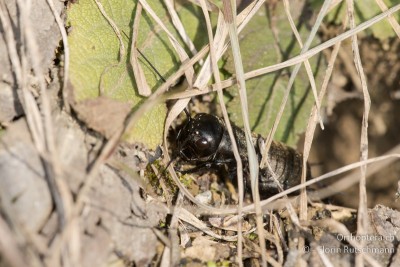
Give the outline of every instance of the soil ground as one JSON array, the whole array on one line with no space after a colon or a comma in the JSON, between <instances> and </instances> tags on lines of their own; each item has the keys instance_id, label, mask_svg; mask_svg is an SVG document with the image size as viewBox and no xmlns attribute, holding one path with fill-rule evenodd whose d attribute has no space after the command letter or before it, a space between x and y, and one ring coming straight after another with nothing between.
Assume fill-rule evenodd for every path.
<instances>
[{"instance_id":1,"label":"soil ground","mask_svg":"<svg viewBox=\"0 0 400 267\"><path fill-rule=\"evenodd\" d=\"M316 163L312 169L314 177L359 160L359 149L363 111L363 100L357 78L350 77L356 71L355 67L343 61L352 61L351 49L349 48L340 55L335 67L334 75L332 80L328 97L333 103L328 103L328 108L334 106L332 113L328 109L326 121L326 129L322 131L318 128L314 141L310 163ZM400 140L400 44L398 37L384 44L379 40L370 37L362 39L360 49L365 73L371 98L371 107L368 132L369 144L369 157L375 157L383 154L399 144ZM395 162L367 179L368 205L371 209L378 204L382 204L388 207L399 208L400 202L396 202L397 185L400 171L400 162ZM336 204L356 208L358 204L358 185L355 185L329 200Z\"/></svg>"}]
</instances>

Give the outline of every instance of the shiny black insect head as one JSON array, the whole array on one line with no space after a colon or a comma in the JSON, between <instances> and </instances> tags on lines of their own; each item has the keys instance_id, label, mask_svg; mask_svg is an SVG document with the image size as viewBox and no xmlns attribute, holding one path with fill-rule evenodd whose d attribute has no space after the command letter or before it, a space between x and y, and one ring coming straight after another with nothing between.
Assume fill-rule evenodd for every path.
<instances>
[{"instance_id":1,"label":"shiny black insect head","mask_svg":"<svg viewBox=\"0 0 400 267\"><path fill-rule=\"evenodd\" d=\"M177 152L182 160L195 165L195 167L189 170L177 170L183 173L194 172L203 168L214 169L226 166L222 168L228 172L229 177L235 180L237 163L234 155L232 143L223 120L211 114L201 113L191 118L187 111L185 111L188 116L188 120L180 130L176 139ZM260 197L265 198L300 183L302 173L303 159L302 154L287 146L281 143L273 141L268 152L269 164L271 169L267 168L263 168L259 170L260 175L258 180ZM244 131L240 128L232 124L232 130L243 166L243 170L245 175L245 187L250 188L250 180L248 166L247 145ZM253 143L260 161L263 155L262 152L265 146L265 139L258 135L253 137ZM307 164L307 178L311 177L310 171Z\"/></svg>"},{"instance_id":2,"label":"shiny black insect head","mask_svg":"<svg viewBox=\"0 0 400 267\"><path fill-rule=\"evenodd\" d=\"M205 162L214 159L217 153L224 134L224 129L223 122L217 117L209 114L201 113L192 118L189 117L187 122L178 134L177 140L178 150L181 158L186 161L199 162Z\"/></svg>"}]
</instances>

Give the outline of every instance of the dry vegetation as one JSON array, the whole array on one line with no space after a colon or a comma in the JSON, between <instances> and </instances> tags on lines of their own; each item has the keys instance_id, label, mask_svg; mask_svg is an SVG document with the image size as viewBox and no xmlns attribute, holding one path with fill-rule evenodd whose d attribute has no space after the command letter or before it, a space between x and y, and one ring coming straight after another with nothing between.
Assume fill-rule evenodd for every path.
<instances>
[{"instance_id":1,"label":"dry vegetation","mask_svg":"<svg viewBox=\"0 0 400 267\"><path fill-rule=\"evenodd\" d=\"M399 158L400 40L400 25L391 15L400 11L400 3L388 8L381 0L375 0L383 12L357 26L354 20L353 0L344 1L347 12L342 25L328 25L323 23L326 13L342 1L326 1L316 10L308 37L302 40L291 17L291 10L308 3L303 1L243 1L235 24L233 19L236 15L230 1L222 1L217 27L226 30L213 32L209 15L217 6L205 0L195 1L201 8L207 27L208 44L189 56L183 47L174 44L182 64L152 93L142 69L137 50L132 48L132 67L141 95L149 95L133 113L129 106L110 101L103 97L83 103L74 103L73 89L69 83L69 46L63 18L69 5L80 5L73 2L33 1L30 6L23 0L0 1L0 150L0 266L199 266L268 266L354 266L399 266L400 214L397 210ZM254 202L243 186L243 166L238 162L238 186L222 179L219 172L205 172L179 177L171 164L164 170L170 160L168 136L185 106L199 112L218 110L228 124L228 113L224 103L224 89L238 83L244 130L251 136L246 95L246 80L291 67L283 99L267 140L267 147L272 140L299 70L305 66L316 104L309 111L309 118L303 140L299 143L306 161L312 165L313 178L306 181L304 173L301 184L262 201L254 192ZM239 50L239 32L257 13L258 9L283 3L295 40L302 49L298 56L245 73ZM121 136L138 121L144 112L165 99L169 99L169 110L164 127L163 158L153 162L160 151L150 151L143 144L121 142ZM382 40L363 32L381 20L388 20L396 36ZM221 81L217 63L225 51L223 44L233 58L235 76ZM161 30L166 29L146 1L140 0L136 7L132 28L136 33L143 11L151 15ZM323 53L327 66L320 83L315 81L309 59L318 53ZM95 3L113 29L120 43L120 54L125 53L121 33L102 7L105 1ZM164 94L183 74L188 90ZM165 3L177 28L182 26L170 0ZM192 66L209 57L201 72ZM188 48L192 47L190 39L181 36ZM249 161L250 168L258 168L258 161ZM319 45L312 43L320 37Z\"/></svg>"}]
</instances>

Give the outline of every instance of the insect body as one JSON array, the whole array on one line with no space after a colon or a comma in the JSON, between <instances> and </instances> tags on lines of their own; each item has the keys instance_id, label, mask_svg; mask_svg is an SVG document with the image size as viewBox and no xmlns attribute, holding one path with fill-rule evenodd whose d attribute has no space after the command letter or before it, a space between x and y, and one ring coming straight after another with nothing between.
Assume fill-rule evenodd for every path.
<instances>
[{"instance_id":1,"label":"insect body","mask_svg":"<svg viewBox=\"0 0 400 267\"><path fill-rule=\"evenodd\" d=\"M236 174L236 163L233 152L231 140L223 120L213 115L204 113L200 113L193 118L189 117L188 121L179 132L177 139L177 148L181 159L197 166L194 170L206 167L211 168L226 165L231 174ZM273 141L268 154L269 164L273 173L267 168L260 169L259 182L259 190L261 198L266 198L279 192L279 186L284 190L300 183L302 171L302 155L292 148L278 142ZM245 172L249 173L247 169L248 164L245 134L239 127L232 125L233 131L241 159L245 168ZM256 151L261 160L264 145L264 139L260 136L254 136L253 141ZM246 175L246 185L250 186L248 175ZM279 184L275 182L274 175ZM309 176L309 170L307 170L307 176Z\"/></svg>"}]
</instances>

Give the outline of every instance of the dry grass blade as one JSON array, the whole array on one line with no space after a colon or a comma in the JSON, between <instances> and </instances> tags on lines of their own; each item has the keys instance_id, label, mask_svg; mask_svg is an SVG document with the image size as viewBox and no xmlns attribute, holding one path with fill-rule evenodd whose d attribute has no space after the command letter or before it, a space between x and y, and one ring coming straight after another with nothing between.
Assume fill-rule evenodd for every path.
<instances>
[{"instance_id":1,"label":"dry grass blade","mask_svg":"<svg viewBox=\"0 0 400 267\"><path fill-rule=\"evenodd\" d=\"M352 48L354 55L354 60L357 71L359 76L361 80L362 89L364 98L364 109L361 134L360 153L361 153L360 160L366 160L368 157L368 117L370 109L371 102L366 82L364 71L362 66L360 54L359 52L357 35L352 36ZM366 235L369 223L369 220L367 212L367 203L366 180L366 165L361 165L361 175L359 187L359 203L357 221L357 234L361 236ZM350 26L352 29L355 27L354 10L353 0L347 0L347 13L349 20ZM364 266L363 258L363 254L356 254L356 266ZM365 241L361 239L361 246L364 247L365 245Z\"/></svg>"},{"instance_id":2,"label":"dry grass blade","mask_svg":"<svg viewBox=\"0 0 400 267\"><path fill-rule=\"evenodd\" d=\"M339 181L332 184L328 187L319 190L310 194L310 197L315 200L321 200L344 191L344 190L357 183L360 179L360 174L358 170L349 174L344 177ZM397 160L397 156L390 157L391 155L400 155L400 145L398 145L383 155L383 157L388 157L386 160L379 161L371 165L368 169L367 177L373 175L387 167L390 164Z\"/></svg>"},{"instance_id":3,"label":"dry grass blade","mask_svg":"<svg viewBox=\"0 0 400 267\"><path fill-rule=\"evenodd\" d=\"M363 31L368 28L384 19L388 16L399 11L400 9L400 4L398 4L384 12L372 18L367 21L360 24L353 29L343 33L315 47L300 55L294 57L281 63L276 64L272 65L245 73L244 77L246 80L261 76L278 70L298 64L308 59L322 51L358 33ZM192 97L198 95L206 94L216 90L215 84L207 86L207 89L200 91L190 91L173 95L168 96L168 99L175 99L185 97ZM236 78L230 78L221 82L222 88L226 88L231 86L236 83Z\"/></svg>"},{"instance_id":4,"label":"dry grass blade","mask_svg":"<svg viewBox=\"0 0 400 267\"><path fill-rule=\"evenodd\" d=\"M201 50L192 58L181 65L179 69L172 75L168 78L166 82L161 85L138 109L138 110L128 116L125 121L125 127L121 130L120 134L121 134L128 129L132 129L142 114L148 111L158 103L166 100L163 96L170 87L177 80L185 73L186 69L193 66L197 62L204 57L208 51L209 47L208 45ZM164 145L167 152L168 150L166 139L166 134L173 121L179 113L183 110L184 106L182 106L178 113L176 113L175 117L169 116L167 117L164 129Z\"/></svg>"},{"instance_id":5,"label":"dry grass blade","mask_svg":"<svg viewBox=\"0 0 400 267\"><path fill-rule=\"evenodd\" d=\"M282 245L286 250L288 249L286 243L285 239L280 227L277 217L273 214L271 214L272 218L273 227L275 232L275 240L273 243L275 244L278 256L278 261L280 265L283 265L284 263L284 255Z\"/></svg>"},{"instance_id":6,"label":"dry grass blade","mask_svg":"<svg viewBox=\"0 0 400 267\"><path fill-rule=\"evenodd\" d=\"M261 201L261 206L270 209L276 210L281 209L287 205L287 199L276 203L278 205L270 205L275 202L282 197L293 193L301 189L331 178L354 169L358 168L363 165L370 164L376 164L380 165L376 170L381 169L388 164L400 158L400 145L393 150L382 156L374 158L371 158L365 161L357 162L350 164L325 174L314 178L302 184L295 186L277 194L267 199ZM225 209L221 210L203 209L207 212L202 211L197 213L197 215L220 215L233 214L237 212L237 208L227 207ZM340 190L336 191L337 190L332 191L330 187L325 189L322 189L312 194L314 199L320 199L331 196L336 193L340 192ZM244 213L254 213L254 204L250 204L242 208ZM346 188L350 185L358 181L360 176L356 175L357 176L352 176L351 183L344 186ZM346 176L345 183L349 180Z\"/></svg>"},{"instance_id":7,"label":"dry grass blade","mask_svg":"<svg viewBox=\"0 0 400 267\"><path fill-rule=\"evenodd\" d=\"M227 41L225 44L225 40L228 34L228 29L223 17L223 13L219 12L216 33L214 39L214 45L216 52L216 59L219 60L225 52L227 50L229 42ZM260 1L256 1L250 4L236 17L236 24L238 27L239 34L244 27L256 13L265 1L261 0ZM199 88L201 92L204 90L212 75L212 68L209 55L206 60L205 63L199 73L196 81L193 86L195 88Z\"/></svg>"},{"instance_id":8,"label":"dry grass blade","mask_svg":"<svg viewBox=\"0 0 400 267\"><path fill-rule=\"evenodd\" d=\"M173 75L154 93L150 97L131 117L127 119L127 129L135 125L135 123L140 116L144 112L154 106L157 102L162 100L160 96L165 93L165 92L173 82L181 76L187 68L189 66L191 66L200 60L208 51L209 46L207 46L198 53L190 60L182 65L177 72ZM164 151L169 151L168 146L167 137L168 131L173 121L187 105L190 100L189 98L178 100L171 109L166 119L164 130L164 134L163 141ZM183 194L192 201L207 210L211 208L198 202L182 184L177 176L173 166L169 166L168 170L177 186L178 186ZM169 162L170 160L168 153L165 153L164 158L165 162Z\"/></svg>"},{"instance_id":9,"label":"dry grass blade","mask_svg":"<svg viewBox=\"0 0 400 267\"><path fill-rule=\"evenodd\" d=\"M304 147L303 152L303 161L302 178L306 177L307 162L308 160L315 131L317 122L318 121L317 114L318 107L314 106L312 109L311 114L308 121L306 130L305 135ZM322 84L319 96L319 100L321 103L325 95L328 84L332 74L334 65L340 48L341 46L341 42L337 42L334 47L330 58L328 64ZM342 26L344 30L347 26L347 17L345 17ZM306 181L304 180L301 182L303 183Z\"/></svg>"},{"instance_id":10,"label":"dry grass blade","mask_svg":"<svg viewBox=\"0 0 400 267\"><path fill-rule=\"evenodd\" d=\"M287 87L286 87L284 96L281 103L279 112L278 112L272 128L268 136L267 141L265 145L265 150L266 154L262 155L262 159L260 163L260 167L263 168L266 166L267 159L267 155L269 148L274 136L286 105L290 92L301 66L300 62L294 68L291 74ZM300 53L300 57L302 54L306 54L316 34L320 24L321 24L324 17L332 1L325 1L318 15L316 22L313 27L306 42L303 47Z\"/></svg>"},{"instance_id":11,"label":"dry grass blade","mask_svg":"<svg viewBox=\"0 0 400 267\"><path fill-rule=\"evenodd\" d=\"M178 117L182 110L186 107L190 100L190 98L182 98L177 101L171 108L166 119L164 130L164 135L163 140L164 151L166 151L164 158L165 162L170 162L170 158L168 152L169 151L167 137L169 129L176 117ZM172 164L167 168L174 181L181 191L181 193L189 199L194 203L207 210L214 210L214 208L203 204L196 200L192 195L180 181L174 169ZM203 55L209 50L207 49L202 49L197 55L196 60L191 59L192 65L196 62L200 60ZM180 69L182 73L186 70L185 65L187 66L189 64L183 64ZM147 104L145 105L150 106L151 102L149 102L154 95L154 93L149 99ZM135 120L133 117L130 123L133 125ZM136 112L137 118L141 113ZM157 92L164 88L162 86ZM154 98L155 102L157 98Z\"/></svg>"},{"instance_id":12,"label":"dry grass blade","mask_svg":"<svg viewBox=\"0 0 400 267\"><path fill-rule=\"evenodd\" d=\"M34 121L38 124L37 128L43 128L42 136L39 136L40 142L39 146L45 150L40 151L44 166L48 172L47 177L51 193L59 213L62 218L60 222L60 228L66 222L62 222L63 219L67 220L71 208L72 198L64 180L58 178L60 178L62 174L62 169L59 161L55 143L55 139L51 113L50 102L47 90L39 57L40 54L33 31L30 25L32 25L29 18L29 13L27 9L21 1L16 1L21 11L22 23L24 31L23 33L26 41L27 55L29 55L33 70L36 77L37 77L40 90L41 110L41 115ZM35 103L34 109L36 114L39 112L38 104Z\"/></svg>"},{"instance_id":13,"label":"dry grass blade","mask_svg":"<svg viewBox=\"0 0 400 267\"><path fill-rule=\"evenodd\" d=\"M182 211L182 205L184 197L184 195L180 192L177 197L177 199L175 203L175 205L169 227L169 239L171 243L171 246L169 247L170 253L169 251L170 257L170 266L177 266L179 262L180 256L179 241L178 234L178 228L179 218Z\"/></svg>"},{"instance_id":14,"label":"dry grass blade","mask_svg":"<svg viewBox=\"0 0 400 267\"><path fill-rule=\"evenodd\" d=\"M334 267L334 266L327 256L323 251L322 248L321 249L319 245L317 248L317 252L320 258L324 265L324 266L329 267Z\"/></svg>"},{"instance_id":15,"label":"dry grass blade","mask_svg":"<svg viewBox=\"0 0 400 267\"><path fill-rule=\"evenodd\" d=\"M256 14L263 5L264 5L265 1L266 0L257 0L248 5L241 13L237 15L236 20L236 21L238 28L238 29L239 34L242 30Z\"/></svg>"},{"instance_id":16,"label":"dry grass blade","mask_svg":"<svg viewBox=\"0 0 400 267\"><path fill-rule=\"evenodd\" d=\"M344 0L333 0L331 3L331 5L328 10L328 12L332 11L337 5L343 1Z\"/></svg>"},{"instance_id":17,"label":"dry grass blade","mask_svg":"<svg viewBox=\"0 0 400 267\"><path fill-rule=\"evenodd\" d=\"M216 51L216 57L217 61L222 55L224 50L224 44L228 33L227 30L227 26L223 19L223 16L221 12L219 12L215 36L213 46ZM193 83L193 88L199 88L202 90L206 86L212 75L212 67L210 59L211 53L206 59L198 75L194 84Z\"/></svg>"},{"instance_id":18,"label":"dry grass blade","mask_svg":"<svg viewBox=\"0 0 400 267\"><path fill-rule=\"evenodd\" d=\"M118 39L119 45L119 55L118 62L113 64L111 64L104 68L101 75L99 87L99 95L102 96L105 94L104 86L104 82L103 78L105 77L105 74L115 67L116 67L121 64L122 61L125 56L126 52L125 50L125 46L123 42L122 36L119 29L117 25L106 12L102 4L98 0L94 0L100 12L105 19L111 27L113 30Z\"/></svg>"},{"instance_id":19,"label":"dry grass blade","mask_svg":"<svg viewBox=\"0 0 400 267\"><path fill-rule=\"evenodd\" d=\"M139 31L139 27L142 10L142 6L139 1L136 8L135 16L133 24L132 36L131 47L131 54L130 63L132 67L134 76L135 76L135 80L138 90L139 94L143 96L147 96L151 95L151 90L148 84L138 59L139 55L137 48L137 40Z\"/></svg>"},{"instance_id":20,"label":"dry grass blade","mask_svg":"<svg viewBox=\"0 0 400 267\"><path fill-rule=\"evenodd\" d=\"M260 168L264 168L267 164L268 158L268 152L279 123L283 114L290 92L301 66L301 64L297 64L294 68L292 72L281 104L280 109L277 114L274 123L266 141L265 148L266 153L262 154L262 159L260 163ZM305 53L309 48L326 13L332 1L325 1L320 11L307 40L302 49L300 53L301 54ZM305 189L301 190L301 195L299 218L304 221L307 217L307 197ZM298 243L299 251L304 251L305 240L301 236ZM300 182L304 183L306 178L304 171ZM314 92L314 96L316 99L317 108L319 108L318 100L316 96L316 92ZM294 32L297 31L293 28Z\"/></svg>"},{"instance_id":21,"label":"dry grass blade","mask_svg":"<svg viewBox=\"0 0 400 267\"><path fill-rule=\"evenodd\" d=\"M389 15L387 19L398 37L400 38L400 26L398 22L396 20L392 15ZM383 12L388 10L387 6L386 5L383 0L375 0L378 5Z\"/></svg>"},{"instance_id":22,"label":"dry grass blade","mask_svg":"<svg viewBox=\"0 0 400 267\"><path fill-rule=\"evenodd\" d=\"M119 29L115 22L109 17L107 13L104 9L103 5L97 0L95 0L97 6L99 10L106 20L110 25L114 31L119 41L119 48L120 46L119 53L119 61L120 63L126 53L125 50L125 46L123 42L121 34Z\"/></svg>"},{"instance_id":23,"label":"dry grass blade","mask_svg":"<svg viewBox=\"0 0 400 267\"><path fill-rule=\"evenodd\" d=\"M182 208L178 218L188 223L210 236L217 239L227 241L236 241L238 240L238 236L225 236L214 233L204 222L200 220L195 216L187 210ZM238 231L239 235L242 233Z\"/></svg>"},{"instance_id":24,"label":"dry grass blade","mask_svg":"<svg viewBox=\"0 0 400 267\"><path fill-rule=\"evenodd\" d=\"M317 90L314 77L311 66L308 60L307 59L304 63L309 80L314 96L317 109L317 112L321 128L322 129L324 129L324 127L321 115L321 110L320 101L318 97ZM300 48L303 48L303 44L299 33L294 22L290 12L290 5L288 0L284 0L283 3L284 3L285 11L289 21L292 31L294 34L298 43L299 43ZM314 25L318 27L320 26L318 25Z\"/></svg>"},{"instance_id":25,"label":"dry grass blade","mask_svg":"<svg viewBox=\"0 0 400 267\"><path fill-rule=\"evenodd\" d=\"M201 0L201 5L206 22L210 48L211 64L214 77L217 87L218 98L220 103L223 116L230 138L232 142L232 146L234 155L237 165L237 175L239 196L238 211L238 215L239 221L237 225L238 227L238 252L237 254L238 262L242 262L242 244L243 240L242 233L242 213L244 193L243 170L243 165L239 153L236 141L233 132L226 108L222 91L220 75L218 67L216 52L214 45L214 40L210 18L207 10L205 1ZM225 28L225 24L222 19L220 23L223 23L223 28Z\"/></svg>"},{"instance_id":26,"label":"dry grass blade","mask_svg":"<svg viewBox=\"0 0 400 267\"><path fill-rule=\"evenodd\" d=\"M231 43L235 72L237 78L239 95L246 139L247 152L252 194L255 205L257 228L257 232L259 236L259 242L261 251L262 263L263 267L267 265L267 260L265 252L266 250L262 219L262 213L260 205L260 197L258 187L258 175L259 170L258 161L258 157L256 154L252 139L252 135L249 122L247 96L246 83L245 85L244 73L238 37L238 32L235 21L236 21L236 1L223 0L224 18L228 26L228 30ZM241 262L239 262L240 266Z\"/></svg>"},{"instance_id":27,"label":"dry grass blade","mask_svg":"<svg viewBox=\"0 0 400 267\"><path fill-rule=\"evenodd\" d=\"M31 132L32 138L40 154L44 154L45 146L41 140L41 138L44 134L39 110L38 109L34 97L27 87L27 75L25 67L26 59L20 59L17 48L16 38L12 30L12 25L6 6L2 0L0 3L1 6L0 11L0 19L2 24L5 37L6 44L13 71L16 77L16 81L18 88L22 90L23 100L23 106L29 126Z\"/></svg>"},{"instance_id":28,"label":"dry grass blade","mask_svg":"<svg viewBox=\"0 0 400 267\"><path fill-rule=\"evenodd\" d=\"M261 205L263 206L268 204L284 196L300 190L300 189L305 188L311 185L333 177L359 167L365 165L385 160L388 160L392 158L400 158L400 154L390 154L374 158L371 158L367 160L353 163L340 168L320 176L307 181L304 183L290 188L271 197L265 200L261 201ZM247 212L252 210L252 205L244 206L244 211Z\"/></svg>"},{"instance_id":29,"label":"dry grass blade","mask_svg":"<svg viewBox=\"0 0 400 267\"><path fill-rule=\"evenodd\" d=\"M164 2L168 11L170 16L171 16L172 22L181 37L185 43L188 47L192 54L193 55L197 54L198 51L196 49L192 41L186 32L185 28L178 15L175 8L174 7L174 1L172 0L165 0Z\"/></svg>"},{"instance_id":30,"label":"dry grass blade","mask_svg":"<svg viewBox=\"0 0 400 267\"><path fill-rule=\"evenodd\" d=\"M155 13L147 2L146 0L139 0L143 7L146 11L156 22L164 31L167 35L171 43L178 55L182 63L189 59L189 57L184 49L169 30L167 28L160 18ZM185 76L187 80L187 82L191 85L193 84L194 74L194 69L190 66L189 65L185 71Z\"/></svg>"},{"instance_id":31,"label":"dry grass blade","mask_svg":"<svg viewBox=\"0 0 400 267\"><path fill-rule=\"evenodd\" d=\"M62 38L64 54L64 66L63 75L63 84L61 90L62 90L64 109L65 107L66 112L70 113L70 107L68 98L68 94L67 85L69 78L69 62L70 54L67 34L64 23L62 21L60 16L55 9L53 0L47 0L47 2L52 12L60 31Z\"/></svg>"},{"instance_id":32,"label":"dry grass blade","mask_svg":"<svg viewBox=\"0 0 400 267\"><path fill-rule=\"evenodd\" d=\"M17 6L20 13L19 20L21 32L20 34L22 43L17 45L12 31L10 18L5 13L7 9L3 2L1 2L0 17L6 37L6 42L13 68L17 77L16 84L22 91L24 102L24 109L29 128L36 148L41 158L41 163L45 173L45 178L48 186L58 214L58 231L62 230L69 220L72 203L72 196L64 180L60 179L62 176L62 168L58 159L53 130L50 102L44 77L44 71L40 62L40 54L30 19L29 8L24 1L16 1ZM58 243L68 252L61 257L71 259L74 263L78 263L79 261L76 251L71 246L69 240L58 240ZM33 74L37 81L40 92L40 108L30 90L28 89L31 85L28 81L28 74ZM20 45L21 49L18 56L17 49ZM75 245L79 246L79 241Z\"/></svg>"}]
</instances>

